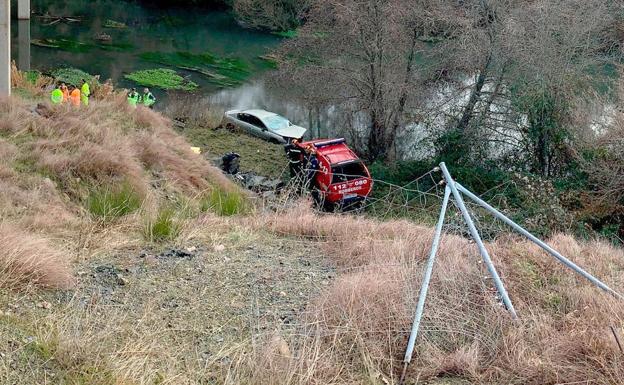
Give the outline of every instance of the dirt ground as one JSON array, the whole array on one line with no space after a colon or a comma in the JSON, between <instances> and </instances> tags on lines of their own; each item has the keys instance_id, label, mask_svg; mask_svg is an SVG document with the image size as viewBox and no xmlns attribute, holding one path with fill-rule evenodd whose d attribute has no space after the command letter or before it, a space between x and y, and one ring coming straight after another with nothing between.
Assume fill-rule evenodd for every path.
<instances>
[{"instance_id":1,"label":"dirt ground","mask_svg":"<svg viewBox=\"0 0 624 385\"><path fill-rule=\"evenodd\" d=\"M122 250L76 265L77 290L48 294L26 293L22 296L4 293L1 300L3 311L0 317L0 384L42 384L47 379L53 379L52 383L83 384L113 384L113 378L132 378L137 382L174 379L173 383L220 383L231 363L233 350L238 346L252 346L255 339L289 328L304 309L307 302L331 281L335 273L311 244L304 242L247 232L235 229L214 242L192 242L181 247L164 249ZM103 378L104 373L110 373L110 378Z\"/></svg>"}]
</instances>

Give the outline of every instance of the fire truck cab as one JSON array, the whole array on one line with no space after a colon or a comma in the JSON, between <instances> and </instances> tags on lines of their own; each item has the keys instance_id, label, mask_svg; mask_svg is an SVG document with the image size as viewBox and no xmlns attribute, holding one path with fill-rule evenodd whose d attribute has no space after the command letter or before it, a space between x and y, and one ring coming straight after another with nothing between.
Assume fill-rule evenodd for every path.
<instances>
[{"instance_id":1,"label":"fire truck cab","mask_svg":"<svg viewBox=\"0 0 624 385\"><path fill-rule=\"evenodd\" d=\"M318 167L314 170L307 170L313 174L310 181L315 201L326 209L333 210L337 208L345 209L355 207L365 200L371 192L373 183L369 171L364 163L346 144L346 140L342 138L329 140L316 140L296 144L303 149L307 159L307 168L311 167L310 157L316 157Z\"/></svg>"}]
</instances>

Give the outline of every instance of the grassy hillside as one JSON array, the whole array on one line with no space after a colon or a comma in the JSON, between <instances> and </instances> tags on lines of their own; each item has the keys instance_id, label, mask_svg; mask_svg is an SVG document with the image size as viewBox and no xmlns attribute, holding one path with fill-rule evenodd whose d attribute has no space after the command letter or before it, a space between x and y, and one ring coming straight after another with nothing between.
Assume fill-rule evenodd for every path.
<instances>
[{"instance_id":1,"label":"grassy hillside","mask_svg":"<svg viewBox=\"0 0 624 385\"><path fill-rule=\"evenodd\" d=\"M0 204L6 233L13 236L61 238L78 248L85 230L94 227L104 231L126 223L135 228L122 238L126 241L134 237L151 241L173 237L180 216L203 210L222 211L222 200L245 200L244 195L215 168L202 158L192 153L189 144L171 129L166 119L147 109L130 110L123 95L89 108L74 109L69 106L46 106L15 99L4 101L0 104L0 187L3 192ZM10 270L13 281L17 271L32 275L47 286L65 286L65 282L56 282L40 274L38 266L48 260L39 258L35 263L28 258L21 260L17 251L14 257L10 252L2 257L5 272ZM22 242L32 249L38 242ZM59 259L48 251L50 261ZM20 243L7 238L7 244ZM23 254L34 254L35 249Z\"/></svg>"},{"instance_id":2,"label":"grassy hillside","mask_svg":"<svg viewBox=\"0 0 624 385\"><path fill-rule=\"evenodd\" d=\"M265 213L253 210L251 199L200 156L193 153L187 140L173 130L171 122L151 110L128 108L124 96L110 95L84 109L39 104L37 90L21 90L26 97L0 101L0 211L0 248L0 383L128 385L151 384L397 384L424 265L431 243L432 229L406 221L383 221L345 215L318 215L302 201L297 209ZM624 366L610 327L623 336L624 304L599 291L527 242L507 234L488 244L520 317L515 323L500 305L474 245L459 235L444 236L414 360L408 372L408 384L501 384L618 383L624 376ZM551 238L552 245L619 291L624 291L624 251L599 241L579 242L564 234ZM218 152L234 145L228 132L188 129L184 133L206 149Z\"/></svg>"}]
</instances>

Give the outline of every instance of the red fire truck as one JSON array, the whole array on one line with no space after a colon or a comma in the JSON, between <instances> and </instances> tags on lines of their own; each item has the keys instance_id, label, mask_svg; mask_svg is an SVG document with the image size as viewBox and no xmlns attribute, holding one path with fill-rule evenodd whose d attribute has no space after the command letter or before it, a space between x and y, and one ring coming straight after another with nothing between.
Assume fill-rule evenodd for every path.
<instances>
[{"instance_id":1,"label":"red fire truck","mask_svg":"<svg viewBox=\"0 0 624 385\"><path fill-rule=\"evenodd\" d=\"M329 140L315 140L295 144L303 150L308 175L311 175L311 185L315 201L326 209L332 211L337 208L346 209L357 207L368 197L372 190L373 183L369 171L364 163L346 144L346 140L342 138Z\"/></svg>"}]
</instances>

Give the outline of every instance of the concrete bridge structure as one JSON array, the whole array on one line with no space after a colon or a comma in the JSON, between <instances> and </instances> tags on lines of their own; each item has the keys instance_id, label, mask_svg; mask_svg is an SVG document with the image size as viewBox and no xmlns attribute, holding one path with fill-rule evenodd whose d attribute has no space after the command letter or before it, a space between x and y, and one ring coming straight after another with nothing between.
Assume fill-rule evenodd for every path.
<instances>
[{"instance_id":1,"label":"concrete bridge structure","mask_svg":"<svg viewBox=\"0 0 624 385\"><path fill-rule=\"evenodd\" d=\"M5 97L10 95L11 91L11 0L0 0L0 97ZM20 48L25 50L20 53L20 65L22 70L28 70L30 66L30 19L31 15L30 4L30 0L17 0L18 5L17 13L19 22Z\"/></svg>"}]
</instances>

